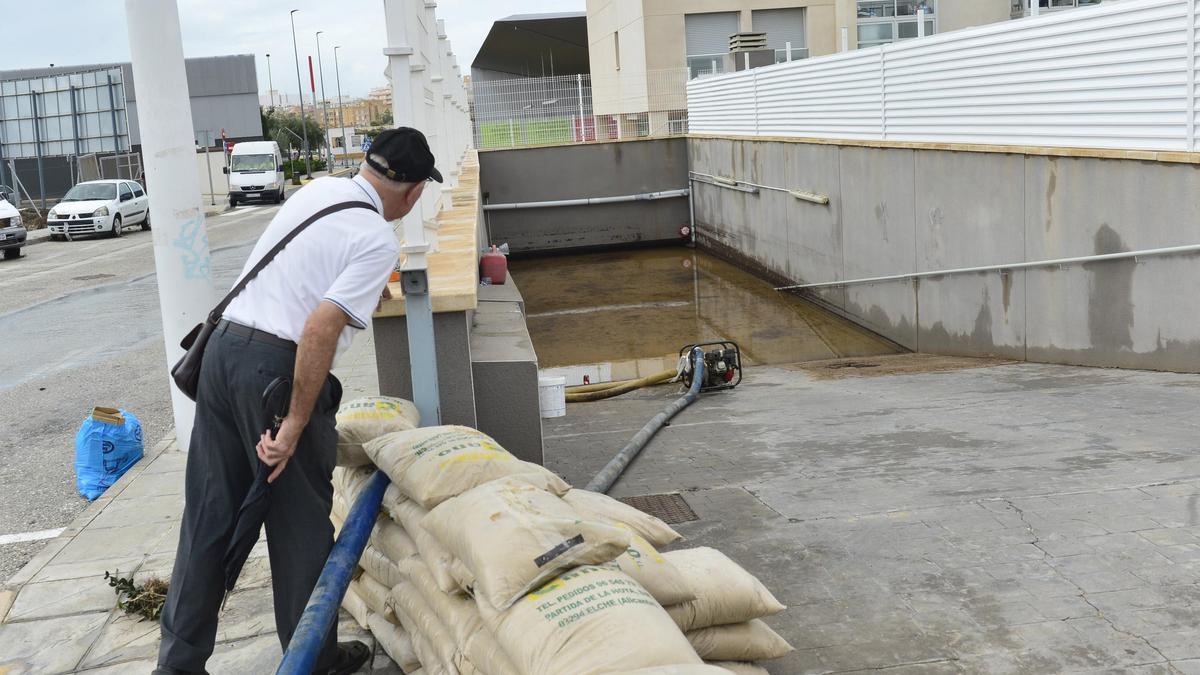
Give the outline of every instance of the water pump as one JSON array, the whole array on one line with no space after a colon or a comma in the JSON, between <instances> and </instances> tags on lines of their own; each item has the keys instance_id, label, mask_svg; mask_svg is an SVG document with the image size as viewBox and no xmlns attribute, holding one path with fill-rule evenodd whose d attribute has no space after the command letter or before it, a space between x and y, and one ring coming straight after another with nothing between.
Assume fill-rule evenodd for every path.
<instances>
[{"instance_id":1,"label":"water pump","mask_svg":"<svg viewBox=\"0 0 1200 675\"><path fill-rule=\"evenodd\" d=\"M705 366L700 391L707 392L733 388L740 383L742 376L740 357L740 350L737 344L731 341L719 341L687 345L680 350L680 358L683 365L682 379L685 386L690 387L695 370L693 349L698 347L702 349Z\"/></svg>"}]
</instances>

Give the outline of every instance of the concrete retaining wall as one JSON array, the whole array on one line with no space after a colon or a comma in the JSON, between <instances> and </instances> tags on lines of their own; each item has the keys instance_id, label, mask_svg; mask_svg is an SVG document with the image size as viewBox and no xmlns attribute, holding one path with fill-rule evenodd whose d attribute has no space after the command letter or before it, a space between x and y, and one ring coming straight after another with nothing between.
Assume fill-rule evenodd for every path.
<instances>
[{"instance_id":1,"label":"concrete retaining wall","mask_svg":"<svg viewBox=\"0 0 1200 675\"><path fill-rule=\"evenodd\" d=\"M706 138L690 138L692 170L767 185L829 194L827 207L800 201L786 193L761 191L756 196L698 182L695 186L697 232L702 244L753 266L775 279L807 283L1118 252L1200 243L1200 167L1190 164L1117 159ZM1200 295L1194 291L1200 278L1196 255L1181 255L1006 272L959 274L921 280L884 282L818 291L815 296L835 310L913 350L956 355L997 356L1043 362L1200 372Z\"/></svg>"},{"instance_id":2,"label":"concrete retaining wall","mask_svg":"<svg viewBox=\"0 0 1200 675\"><path fill-rule=\"evenodd\" d=\"M684 188L687 183L687 143L683 137L480 152L481 184L485 202L493 204L616 196ZM679 227L689 221L689 211L686 198L575 207L565 207L485 212L490 244L508 243L514 253L623 245L657 241L679 241Z\"/></svg>"}]
</instances>

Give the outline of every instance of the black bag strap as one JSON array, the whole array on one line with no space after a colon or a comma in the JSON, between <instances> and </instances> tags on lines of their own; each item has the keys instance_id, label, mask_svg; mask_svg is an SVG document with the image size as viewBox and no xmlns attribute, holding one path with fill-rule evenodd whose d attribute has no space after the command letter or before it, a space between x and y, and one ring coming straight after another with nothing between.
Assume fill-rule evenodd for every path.
<instances>
[{"instance_id":1,"label":"black bag strap","mask_svg":"<svg viewBox=\"0 0 1200 675\"><path fill-rule=\"evenodd\" d=\"M361 201L348 201L335 204L325 208L306 219L274 245L237 283L209 314L209 322L217 323L227 307L245 288L292 240L313 223L331 214L348 209L359 208L369 209L377 213L378 211L373 204Z\"/></svg>"}]
</instances>

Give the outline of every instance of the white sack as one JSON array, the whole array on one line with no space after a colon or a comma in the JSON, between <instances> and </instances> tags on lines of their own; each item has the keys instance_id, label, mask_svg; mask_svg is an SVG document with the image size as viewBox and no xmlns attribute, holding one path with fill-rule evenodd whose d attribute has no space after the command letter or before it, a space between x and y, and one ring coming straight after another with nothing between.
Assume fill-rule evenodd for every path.
<instances>
[{"instance_id":1,"label":"white sack","mask_svg":"<svg viewBox=\"0 0 1200 675\"><path fill-rule=\"evenodd\" d=\"M711 662L711 665L720 667L736 675L771 675L766 669L752 663L724 661L722 662Z\"/></svg>"},{"instance_id":2,"label":"white sack","mask_svg":"<svg viewBox=\"0 0 1200 675\"><path fill-rule=\"evenodd\" d=\"M474 576L443 546L423 527L422 522L428 512L415 503L405 498L397 492L393 493L385 493L383 507L395 521L399 522L413 540L419 555L429 567L440 589L448 593L460 593L474 586Z\"/></svg>"},{"instance_id":3,"label":"white sack","mask_svg":"<svg viewBox=\"0 0 1200 675\"><path fill-rule=\"evenodd\" d=\"M740 623L782 612L785 608L760 581L722 553L712 548L702 547L663 553L664 557L682 573L697 599L666 608L679 627L685 631L717 625Z\"/></svg>"},{"instance_id":4,"label":"white sack","mask_svg":"<svg viewBox=\"0 0 1200 675\"><path fill-rule=\"evenodd\" d=\"M363 599L358 591L359 585L357 580L352 580L349 585L342 601L341 605L354 619L363 629L370 629L368 624L370 611Z\"/></svg>"},{"instance_id":5,"label":"white sack","mask_svg":"<svg viewBox=\"0 0 1200 675\"><path fill-rule=\"evenodd\" d=\"M498 611L482 600L477 603L484 621L518 669L526 675L597 675L601 673L623 673L641 668L677 664L700 664L700 659L660 605L633 580L612 565L578 567L567 572L523 597L507 611Z\"/></svg>"},{"instance_id":6,"label":"white sack","mask_svg":"<svg viewBox=\"0 0 1200 675\"><path fill-rule=\"evenodd\" d=\"M511 475L534 474L544 476L555 493L561 495L570 487L554 474L541 466L517 459L486 434L467 427L457 426L435 426L391 433L366 443L364 447L374 464L387 473L405 495L426 509L431 509L446 500L492 480Z\"/></svg>"},{"instance_id":7,"label":"white sack","mask_svg":"<svg viewBox=\"0 0 1200 675\"><path fill-rule=\"evenodd\" d=\"M498 609L505 609L529 591L542 585L563 571L579 565L610 562L627 550L630 543L630 531L613 526L579 519L574 509L560 498L514 476L491 482L450 499L428 513L421 523L451 554L463 562L475 577L474 594Z\"/></svg>"},{"instance_id":8,"label":"white sack","mask_svg":"<svg viewBox=\"0 0 1200 675\"><path fill-rule=\"evenodd\" d=\"M367 573L386 587L391 588L402 580L400 573L395 562L378 549L369 545L365 549L359 561L359 566Z\"/></svg>"},{"instance_id":9,"label":"white sack","mask_svg":"<svg viewBox=\"0 0 1200 675\"><path fill-rule=\"evenodd\" d=\"M647 541L637 534L632 534L630 546L625 553L614 560L622 570L636 581L662 605L673 605L692 600L695 596L682 574ZM623 523L617 523L621 527L625 527Z\"/></svg>"},{"instance_id":10,"label":"white sack","mask_svg":"<svg viewBox=\"0 0 1200 675\"><path fill-rule=\"evenodd\" d=\"M399 571L421 595L424 600L447 628L462 654L473 664L482 664L479 669L488 675L521 675L483 622L475 602L464 596L447 594L439 589L427 565L419 557L408 559L397 565Z\"/></svg>"},{"instance_id":11,"label":"white sack","mask_svg":"<svg viewBox=\"0 0 1200 675\"><path fill-rule=\"evenodd\" d=\"M603 494L577 488L573 488L564 495L563 499L573 506L582 518L604 522L616 522L626 524L635 532L657 548L662 548L682 539L681 535L660 519Z\"/></svg>"},{"instance_id":12,"label":"white sack","mask_svg":"<svg viewBox=\"0 0 1200 675\"><path fill-rule=\"evenodd\" d=\"M336 414L336 426L338 435L337 450L337 465L342 466L364 466L370 464L370 459L362 448L363 444L387 433L419 427L419 413L415 405L407 400L392 397L376 396L356 399L343 403Z\"/></svg>"},{"instance_id":13,"label":"white sack","mask_svg":"<svg viewBox=\"0 0 1200 675\"><path fill-rule=\"evenodd\" d=\"M358 577L356 591L365 603L372 613L378 614L388 621L395 624L396 620L392 605L389 589L380 582L369 575L365 573Z\"/></svg>"},{"instance_id":14,"label":"white sack","mask_svg":"<svg viewBox=\"0 0 1200 675\"><path fill-rule=\"evenodd\" d=\"M371 614L368 620L371 632L384 651L405 673L412 673L420 667L420 663L408 634L399 626L387 621L377 614Z\"/></svg>"},{"instance_id":15,"label":"white sack","mask_svg":"<svg viewBox=\"0 0 1200 675\"><path fill-rule=\"evenodd\" d=\"M686 637L702 659L715 661L756 661L780 658L795 650L788 642L760 619L755 619L748 622L703 628L687 632Z\"/></svg>"}]
</instances>

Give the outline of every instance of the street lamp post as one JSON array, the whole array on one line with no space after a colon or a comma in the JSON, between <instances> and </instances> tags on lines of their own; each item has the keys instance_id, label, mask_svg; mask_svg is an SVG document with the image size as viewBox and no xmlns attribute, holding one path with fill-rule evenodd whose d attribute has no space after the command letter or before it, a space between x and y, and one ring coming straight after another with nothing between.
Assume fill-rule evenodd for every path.
<instances>
[{"instance_id":1,"label":"street lamp post","mask_svg":"<svg viewBox=\"0 0 1200 675\"><path fill-rule=\"evenodd\" d=\"M300 95L300 112L303 135L303 151L305 155L306 175L310 180L312 177L310 157L308 151L309 147L303 101L303 91L298 58L298 49L296 41L294 22L294 15L299 9L292 9L290 13L293 41L295 62L298 86Z\"/></svg>"},{"instance_id":2,"label":"street lamp post","mask_svg":"<svg viewBox=\"0 0 1200 675\"><path fill-rule=\"evenodd\" d=\"M271 73L270 58L270 54L266 53L266 61L268 72L268 77L269 87L268 92L271 107L275 107L274 93Z\"/></svg>"},{"instance_id":3,"label":"street lamp post","mask_svg":"<svg viewBox=\"0 0 1200 675\"><path fill-rule=\"evenodd\" d=\"M338 109L338 114L339 126L341 130L343 139L343 159L347 160L349 151L347 139L346 128L344 122L344 114L342 104L342 96L340 90L340 71L338 63L338 56L337 51L341 46L334 46L335 70L335 77L337 85Z\"/></svg>"},{"instance_id":4,"label":"street lamp post","mask_svg":"<svg viewBox=\"0 0 1200 675\"><path fill-rule=\"evenodd\" d=\"M318 69L321 74L320 83L322 99L321 103L322 107L322 118L325 128L326 137L325 141L327 158L327 165L332 171L333 161L332 148L328 136L328 124L329 120L326 94L324 90L324 75L319 37L324 31L317 31L315 37L318 54Z\"/></svg>"}]
</instances>

